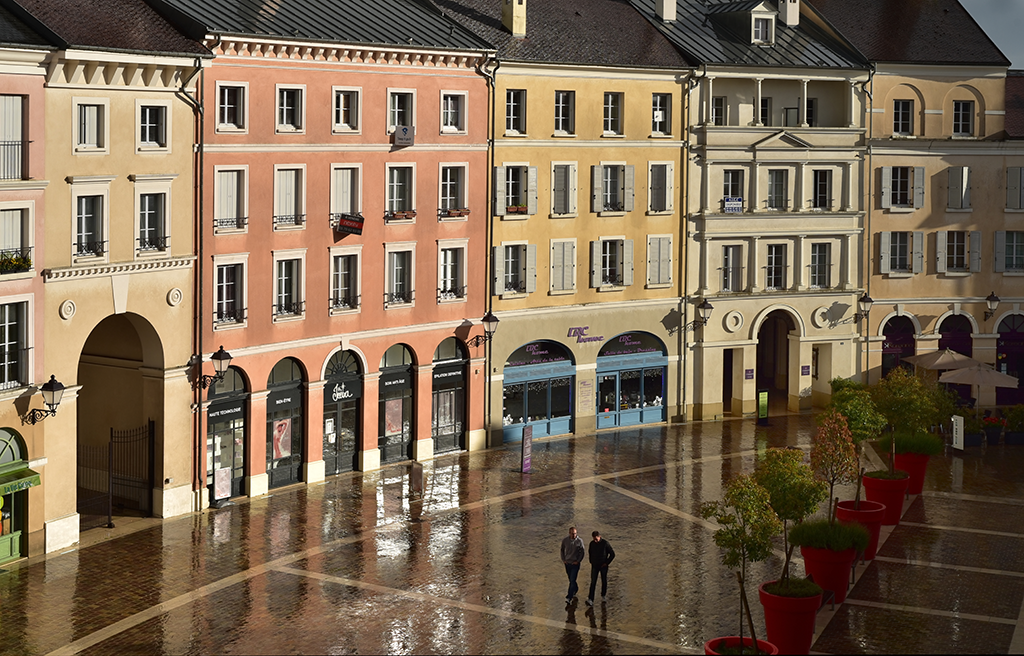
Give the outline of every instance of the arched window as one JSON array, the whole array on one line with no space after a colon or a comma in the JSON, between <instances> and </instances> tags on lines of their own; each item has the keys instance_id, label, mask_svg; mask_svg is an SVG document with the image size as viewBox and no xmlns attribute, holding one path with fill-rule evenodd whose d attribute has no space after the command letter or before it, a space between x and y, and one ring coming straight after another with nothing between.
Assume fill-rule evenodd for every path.
<instances>
[{"instance_id":1,"label":"arched window","mask_svg":"<svg viewBox=\"0 0 1024 656\"><path fill-rule=\"evenodd\" d=\"M433 355L433 362L436 363L450 361L462 360L466 359L465 349L457 338L450 337L443 340L437 347Z\"/></svg>"},{"instance_id":2,"label":"arched window","mask_svg":"<svg viewBox=\"0 0 1024 656\"><path fill-rule=\"evenodd\" d=\"M13 470L25 466L24 450L20 439L15 433L8 429L0 429L0 471Z\"/></svg>"}]
</instances>

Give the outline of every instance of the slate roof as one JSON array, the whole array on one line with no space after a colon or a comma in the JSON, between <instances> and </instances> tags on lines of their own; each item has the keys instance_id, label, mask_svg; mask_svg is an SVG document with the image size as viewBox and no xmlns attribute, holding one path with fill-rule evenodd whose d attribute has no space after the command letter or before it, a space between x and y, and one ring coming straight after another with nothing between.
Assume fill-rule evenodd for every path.
<instances>
[{"instance_id":1,"label":"slate roof","mask_svg":"<svg viewBox=\"0 0 1024 656\"><path fill-rule=\"evenodd\" d=\"M48 38L55 45L62 48L66 47L181 55L209 55L209 51L200 44L180 33L142 0L2 0L3 4L32 28Z\"/></svg>"},{"instance_id":2,"label":"slate roof","mask_svg":"<svg viewBox=\"0 0 1024 656\"><path fill-rule=\"evenodd\" d=\"M1007 66L1011 64L958 0L805 0L871 61L898 63L991 65Z\"/></svg>"},{"instance_id":3,"label":"slate roof","mask_svg":"<svg viewBox=\"0 0 1024 656\"><path fill-rule=\"evenodd\" d=\"M693 65L649 22L636 12L627 0L529 0L527 4L526 37L516 39L501 23L501 0L432 0L439 9L495 46L501 59L546 63L665 68L689 68Z\"/></svg>"},{"instance_id":4,"label":"slate roof","mask_svg":"<svg viewBox=\"0 0 1024 656\"><path fill-rule=\"evenodd\" d=\"M1005 130L1008 136L1013 139L1024 139L1024 70L1008 70L1005 82Z\"/></svg>"},{"instance_id":5,"label":"slate roof","mask_svg":"<svg viewBox=\"0 0 1024 656\"><path fill-rule=\"evenodd\" d=\"M771 46L752 45L749 32L736 30L721 5L742 6L755 3L737 3L730 0L677 0L677 20L665 24L655 13L655 0L630 0L633 5L684 52L689 60L705 64L752 66L830 68L848 69L864 67L865 63L859 55L835 40L805 18L794 29L776 19L775 43ZM844 0L855 6L860 0ZM772 1L768 5L778 5Z\"/></svg>"},{"instance_id":6,"label":"slate roof","mask_svg":"<svg viewBox=\"0 0 1024 656\"><path fill-rule=\"evenodd\" d=\"M426 0L150 0L193 37L199 39L208 34L245 35L267 36L335 43L405 45L414 45L445 49L491 50L490 44L446 17Z\"/></svg>"},{"instance_id":7,"label":"slate roof","mask_svg":"<svg viewBox=\"0 0 1024 656\"><path fill-rule=\"evenodd\" d=\"M7 46L27 46L48 47L50 43L4 7L0 4L0 44Z\"/></svg>"}]
</instances>

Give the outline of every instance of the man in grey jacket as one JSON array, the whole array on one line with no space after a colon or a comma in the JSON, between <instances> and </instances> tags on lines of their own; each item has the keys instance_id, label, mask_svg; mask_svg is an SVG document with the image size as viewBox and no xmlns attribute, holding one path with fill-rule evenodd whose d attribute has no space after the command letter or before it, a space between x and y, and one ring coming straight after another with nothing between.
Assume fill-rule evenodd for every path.
<instances>
[{"instance_id":1,"label":"man in grey jacket","mask_svg":"<svg viewBox=\"0 0 1024 656\"><path fill-rule=\"evenodd\" d=\"M585 548L582 539L578 537L576 527L570 527L568 536L564 538L561 544L561 559L565 566L566 572L569 582L569 586L566 599L566 603L571 603L578 591L577 579L581 563L585 554Z\"/></svg>"}]
</instances>

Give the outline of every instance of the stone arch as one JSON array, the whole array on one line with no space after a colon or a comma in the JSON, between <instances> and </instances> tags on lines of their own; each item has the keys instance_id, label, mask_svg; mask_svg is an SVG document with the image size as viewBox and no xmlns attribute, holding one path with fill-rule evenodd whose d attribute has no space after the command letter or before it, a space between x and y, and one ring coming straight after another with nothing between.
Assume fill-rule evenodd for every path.
<instances>
[{"instance_id":1,"label":"stone arch","mask_svg":"<svg viewBox=\"0 0 1024 656\"><path fill-rule=\"evenodd\" d=\"M961 316L966 318L971 324L973 334L978 334L980 330L977 320L970 313L962 312L957 312L950 310L937 317L932 334L940 334L940 330L944 321L952 316Z\"/></svg>"},{"instance_id":2,"label":"stone arch","mask_svg":"<svg viewBox=\"0 0 1024 656\"><path fill-rule=\"evenodd\" d=\"M382 354L377 367L378 372L386 367L384 364L385 358L393 357L398 352L392 350L400 347L404 348L405 352L409 354L410 362L403 365L388 364L387 367L404 366L409 366L414 367L418 366L418 362L416 350L407 344L402 342L396 342L387 348ZM392 355L388 356L390 352Z\"/></svg>"},{"instance_id":3,"label":"stone arch","mask_svg":"<svg viewBox=\"0 0 1024 656\"><path fill-rule=\"evenodd\" d=\"M19 463L25 463L29 460L27 443L15 429L8 427L0 428L0 471L6 468Z\"/></svg>"},{"instance_id":4,"label":"stone arch","mask_svg":"<svg viewBox=\"0 0 1024 656\"><path fill-rule=\"evenodd\" d=\"M749 338L755 342L757 341L759 332L763 323L771 313L777 310L784 311L790 318L802 337L806 336L806 326L799 312L790 306L785 304L773 304L759 312L752 323L750 329Z\"/></svg>"},{"instance_id":5,"label":"stone arch","mask_svg":"<svg viewBox=\"0 0 1024 656\"><path fill-rule=\"evenodd\" d=\"M876 336L880 337L884 337L884 329L889 320L895 317L900 316L905 317L912 322L915 328L915 334L920 335L924 333L919 320L916 316L910 313L904 312L893 311L883 317L878 325Z\"/></svg>"},{"instance_id":6,"label":"stone arch","mask_svg":"<svg viewBox=\"0 0 1024 656\"><path fill-rule=\"evenodd\" d=\"M334 355L342 351L349 351L356 357L364 374L369 371L369 364L365 353L355 345L348 345L347 348L339 345L326 354L321 366L321 370L320 380L326 380L327 367Z\"/></svg>"},{"instance_id":7,"label":"stone arch","mask_svg":"<svg viewBox=\"0 0 1024 656\"><path fill-rule=\"evenodd\" d=\"M975 102L975 122L973 136L978 137L986 134L985 115L986 108L984 95L978 89L971 85L961 84L950 89L943 98L942 111L943 124L942 129L942 135L947 136L952 134L953 116L953 100L971 100Z\"/></svg>"},{"instance_id":8,"label":"stone arch","mask_svg":"<svg viewBox=\"0 0 1024 656\"><path fill-rule=\"evenodd\" d=\"M924 133L926 111L927 107L923 93L914 85L907 83L902 83L893 87L886 96L884 110L887 123L884 134L892 134L894 119L894 101L908 99L914 101L912 134L921 137Z\"/></svg>"}]
</instances>

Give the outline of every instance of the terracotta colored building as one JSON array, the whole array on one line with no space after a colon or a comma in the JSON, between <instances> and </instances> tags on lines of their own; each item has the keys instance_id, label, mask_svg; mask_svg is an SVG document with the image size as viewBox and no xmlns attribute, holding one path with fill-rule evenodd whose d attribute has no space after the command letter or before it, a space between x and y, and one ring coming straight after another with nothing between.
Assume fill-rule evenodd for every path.
<instances>
[{"instance_id":1,"label":"terracotta colored building","mask_svg":"<svg viewBox=\"0 0 1024 656\"><path fill-rule=\"evenodd\" d=\"M485 231L487 85L476 69L486 55L486 44L436 12L413 3L344 3L313 7L308 17L268 15L256 31L239 11L186 0L168 0L158 7L217 55L203 77L201 234L199 327L204 358L221 346L234 357L225 378L203 392L194 487L210 486L212 498L262 494L272 488L353 469L372 470L386 462L430 459L434 453L482 444L483 349L476 345L487 294L480 275Z\"/></svg>"}]
</instances>

